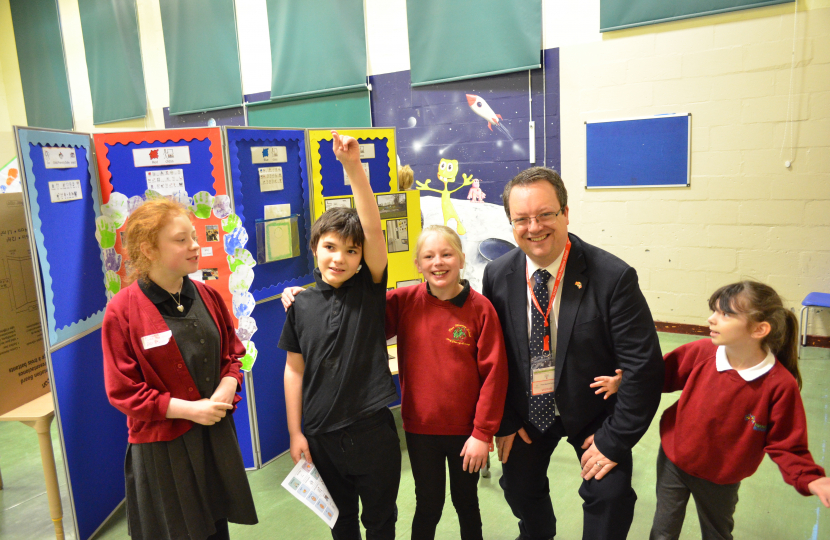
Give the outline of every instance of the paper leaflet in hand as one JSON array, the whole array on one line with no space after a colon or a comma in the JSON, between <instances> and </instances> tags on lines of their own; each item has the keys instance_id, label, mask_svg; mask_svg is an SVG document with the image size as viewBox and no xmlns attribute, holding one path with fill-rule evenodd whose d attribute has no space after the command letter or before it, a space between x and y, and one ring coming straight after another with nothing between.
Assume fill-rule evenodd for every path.
<instances>
[{"instance_id":1,"label":"paper leaflet in hand","mask_svg":"<svg viewBox=\"0 0 830 540\"><path fill-rule=\"evenodd\" d=\"M315 466L301 458L286 478L281 485L312 510L331 528L336 524L339 512Z\"/></svg>"}]
</instances>

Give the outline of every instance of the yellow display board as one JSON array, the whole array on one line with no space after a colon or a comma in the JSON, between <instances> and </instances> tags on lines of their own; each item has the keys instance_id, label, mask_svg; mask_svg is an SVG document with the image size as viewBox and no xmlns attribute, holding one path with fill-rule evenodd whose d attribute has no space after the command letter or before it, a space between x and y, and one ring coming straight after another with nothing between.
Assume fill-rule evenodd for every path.
<instances>
[{"instance_id":1,"label":"yellow display board","mask_svg":"<svg viewBox=\"0 0 830 540\"><path fill-rule=\"evenodd\" d=\"M388 288L410 285L421 278L414 265L415 245L421 229L420 191L398 191L395 128L365 128L361 129L340 129L337 133L354 137L361 145L361 160L367 173L379 207L387 248L389 265ZM328 208L339 206L354 207L353 196L342 167L333 155L331 130L323 129L308 130L308 153L310 162L312 221L316 221Z\"/></svg>"}]
</instances>

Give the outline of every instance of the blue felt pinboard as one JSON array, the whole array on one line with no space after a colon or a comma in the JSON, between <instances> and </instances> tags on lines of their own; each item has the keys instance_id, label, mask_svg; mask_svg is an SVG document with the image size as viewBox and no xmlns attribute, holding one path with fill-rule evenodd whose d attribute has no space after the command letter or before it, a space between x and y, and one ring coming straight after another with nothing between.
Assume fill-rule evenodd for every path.
<instances>
[{"instance_id":1,"label":"blue felt pinboard","mask_svg":"<svg viewBox=\"0 0 830 540\"><path fill-rule=\"evenodd\" d=\"M587 188L652 187L689 186L690 132L691 116L687 114L677 114L625 120L586 123Z\"/></svg>"},{"instance_id":2,"label":"blue felt pinboard","mask_svg":"<svg viewBox=\"0 0 830 540\"><path fill-rule=\"evenodd\" d=\"M252 369L254 381L257 419L262 464L267 463L288 449L290 445L285 405L283 378L287 354L278 347L281 331L287 316L280 300L271 300L258 305L254 312L259 330L255 337L260 354Z\"/></svg>"},{"instance_id":3,"label":"blue felt pinboard","mask_svg":"<svg viewBox=\"0 0 830 540\"><path fill-rule=\"evenodd\" d=\"M185 188L190 197L202 190L215 195L212 159L210 150L211 140L207 137L202 140L194 139L190 141L154 141L124 144L120 143L113 144L105 143L107 147L107 158L109 162L110 182L114 191L129 197L138 195L143 196L147 188L146 171L182 169L185 180ZM190 149L190 164L165 165L154 167L136 167L133 156L133 149L165 147L179 147L186 146Z\"/></svg>"},{"instance_id":4,"label":"blue felt pinboard","mask_svg":"<svg viewBox=\"0 0 830 540\"><path fill-rule=\"evenodd\" d=\"M91 143L88 135L63 132L21 129L18 133L28 197L41 271L47 315L49 343L53 346L76 336L101 323L107 299L103 285L104 269L100 249L95 238L95 220L100 214L100 196L91 158ZM42 149L45 146L74 149L78 167L63 169L45 169ZM81 180L82 199L55 203L50 202L49 181Z\"/></svg>"},{"instance_id":5,"label":"blue felt pinboard","mask_svg":"<svg viewBox=\"0 0 830 540\"><path fill-rule=\"evenodd\" d=\"M125 497L124 460L128 444L126 418L122 413L110 405L105 391L103 369L103 354L101 346L101 330L97 329L83 337L51 353L51 363L54 383L53 390L57 399L59 418L65 451L64 458L68 472L79 535L81 539L89 539Z\"/></svg>"},{"instance_id":6,"label":"blue felt pinboard","mask_svg":"<svg viewBox=\"0 0 830 540\"><path fill-rule=\"evenodd\" d=\"M332 149L333 141L324 139L319 141L320 171L323 197L349 196L353 194L350 186L345 184L345 180L343 166L336 158ZM375 146L375 158L362 161L369 164L369 176L370 184L374 193L386 193L390 191L390 171L388 155L388 138L357 138L359 144L371 144Z\"/></svg>"},{"instance_id":7,"label":"blue felt pinboard","mask_svg":"<svg viewBox=\"0 0 830 540\"><path fill-rule=\"evenodd\" d=\"M257 301L280 294L285 287L305 285L313 281L312 273L314 268L313 256L308 248L310 225L310 208L305 131L299 130L227 128L227 148L233 187L235 213L240 217L251 241L251 252L255 251L256 221L264 218L265 205L290 204L292 214L299 214L298 225L300 254L293 258L256 265L254 273L254 279L250 291ZM282 167L284 190L260 191L258 168L272 166L268 164L254 164L252 160L251 147L282 146L286 148L287 162L272 165ZM254 317L259 319L259 308ZM257 335L257 343L262 339Z\"/></svg>"}]
</instances>

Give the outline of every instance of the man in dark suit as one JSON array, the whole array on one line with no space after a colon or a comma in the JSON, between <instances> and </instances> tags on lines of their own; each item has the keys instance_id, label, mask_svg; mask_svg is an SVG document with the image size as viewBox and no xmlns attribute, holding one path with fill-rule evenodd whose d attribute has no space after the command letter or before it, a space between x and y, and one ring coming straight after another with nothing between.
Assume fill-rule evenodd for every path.
<instances>
[{"instance_id":1,"label":"man in dark suit","mask_svg":"<svg viewBox=\"0 0 830 540\"><path fill-rule=\"evenodd\" d=\"M632 448L648 428L660 402L664 368L653 319L639 287L635 270L614 256L568 233L567 191L559 175L552 170L536 166L517 175L504 189L503 203L519 247L489 264L484 271L483 294L491 301L499 316L505 337L509 369L509 384L503 419L496 440L504 471L500 482L507 501L519 522L520 540L552 539L557 533L547 474L551 454L563 436L572 445L582 466L580 494L584 501L583 540L625 538L631 525L636 496L631 486ZM623 369L623 380L617 394L606 400L589 386L597 376L614 374L616 369Z\"/></svg>"}]
</instances>

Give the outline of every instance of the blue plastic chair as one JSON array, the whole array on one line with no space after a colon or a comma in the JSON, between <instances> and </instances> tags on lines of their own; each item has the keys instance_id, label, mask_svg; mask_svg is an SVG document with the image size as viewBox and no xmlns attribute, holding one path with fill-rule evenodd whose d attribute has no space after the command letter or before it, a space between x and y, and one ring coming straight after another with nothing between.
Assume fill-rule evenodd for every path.
<instances>
[{"instance_id":1,"label":"blue plastic chair","mask_svg":"<svg viewBox=\"0 0 830 540\"><path fill-rule=\"evenodd\" d=\"M802 308L800 314L800 324L801 334L799 342L799 348L798 353L800 358L801 348L806 345L807 333L807 325L809 318L809 311L812 307L816 309L823 308L830 308L830 293L810 292L805 298L802 303Z\"/></svg>"}]
</instances>

